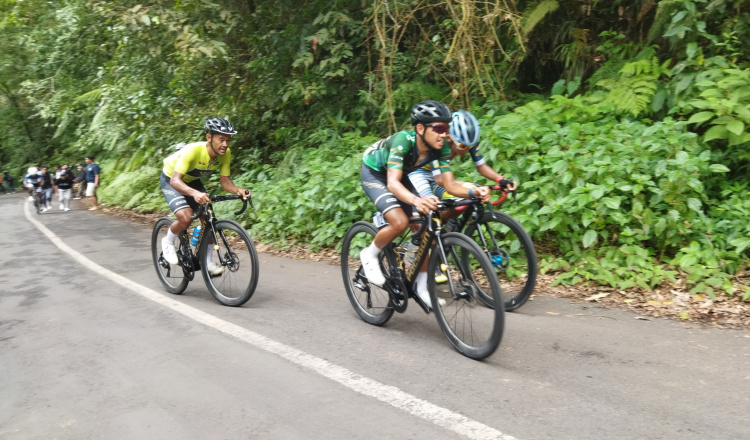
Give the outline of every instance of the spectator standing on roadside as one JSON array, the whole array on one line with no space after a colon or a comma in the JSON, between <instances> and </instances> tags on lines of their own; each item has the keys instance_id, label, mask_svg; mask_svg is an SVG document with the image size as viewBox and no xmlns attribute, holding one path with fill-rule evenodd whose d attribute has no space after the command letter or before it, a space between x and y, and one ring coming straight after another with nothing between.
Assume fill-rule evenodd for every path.
<instances>
[{"instance_id":1,"label":"spectator standing on roadside","mask_svg":"<svg viewBox=\"0 0 750 440\"><path fill-rule=\"evenodd\" d=\"M96 191L99 185L100 179L100 168L94 161L94 157L90 155L85 158L86 164L85 170L86 188L86 197L92 197L93 206L88 210L98 210L98 200L96 195Z\"/></svg>"},{"instance_id":2,"label":"spectator standing on roadside","mask_svg":"<svg viewBox=\"0 0 750 440\"><path fill-rule=\"evenodd\" d=\"M73 178L72 174L66 171L61 173L59 178L54 181L57 187L60 200L60 210L68 211L70 210L69 206L72 192Z\"/></svg>"},{"instance_id":3,"label":"spectator standing on roadside","mask_svg":"<svg viewBox=\"0 0 750 440\"><path fill-rule=\"evenodd\" d=\"M6 187L9 192L14 192L14 180L12 176L6 171L3 175L3 180L5 183Z\"/></svg>"},{"instance_id":4,"label":"spectator standing on roadside","mask_svg":"<svg viewBox=\"0 0 750 440\"><path fill-rule=\"evenodd\" d=\"M77 165L78 174L74 181L74 182L78 183L78 186L75 199L77 200L81 198L84 193L86 186L86 173L84 168L79 162Z\"/></svg>"},{"instance_id":5,"label":"spectator standing on roadside","mask_svg":"<svg viewBox=\"0 0 750 440\"><path fill-rule=\"evenodd\" d=\"M50 209L51 209L51 203L53 192L53 179L51 175L46 166L41 166L41 180L42 194L43 204L42 213Z\"/></svg>"},{"instance_id":6,"label":"spectator standing on roadside","mask_svg":"<svg viewBox=\"0 0 750 440\"><path fill-rule=\"evenodd\" d=\"M57 178L58 180L62 171L60 165L56 165L54 166L55 172L54 177L52 177L52 179L53 183ZM54 191L54 195L58 196L58 191L57 187L53 185Z\"/></svg>"},{"instance_id":7,"label":"spectator standing on roadside","mask_svg":"<svg viewBox=\"0 0 750 440\"><path fill-rule=\"evenodd\" d=\"M69 195L72 195L72 188L73 182L75 177L69 168L68 164L63 164L60 168L59 172L56 172L55 183L59 200L60 205L59 209L63 210L65 206L63 199L63 195L58 185L57 186L57 181L61 179L63 175L69 174L67 179L70 183L71 187L71 191ZM67 207L69 205L70 196L68 197Z\"/></svg>"}]
</instances>

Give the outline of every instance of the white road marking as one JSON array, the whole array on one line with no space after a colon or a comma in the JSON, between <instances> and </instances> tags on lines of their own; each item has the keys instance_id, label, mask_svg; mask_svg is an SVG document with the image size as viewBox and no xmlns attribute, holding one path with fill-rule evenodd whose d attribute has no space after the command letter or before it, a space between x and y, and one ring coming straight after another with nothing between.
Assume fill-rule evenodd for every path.
<instances>
[{"instance_id":1,"label":"white road marking","mask_svg":"<svg viewBox=\"0 0 750 440\"><path fill-rule=\"evenodd\" d=\"M504 434L493 428L404 392L396 387L386 385L353 372L345 368L268 338L173 299L166 295L143 286L98 265L67 245L52 232L30 214L29 204L24 201L24 211L27 219L52 241L59 249L68 254L75 260L92 271L117 283L146 298L209 327L266 351L274 354L336 382L356 392L376 399L403 411L426 420L446 429L473 440L516 440L513 436Z\"/></svg>"}]
</instances>

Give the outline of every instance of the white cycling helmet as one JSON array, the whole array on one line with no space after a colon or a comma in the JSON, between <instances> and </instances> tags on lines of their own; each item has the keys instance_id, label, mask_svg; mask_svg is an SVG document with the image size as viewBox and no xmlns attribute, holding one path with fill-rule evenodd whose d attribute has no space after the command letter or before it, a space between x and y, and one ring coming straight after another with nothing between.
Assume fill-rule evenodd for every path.
<instances>
[{"instance_id":1,"label":"white cycling helmet","mask_svg":"<svg viewBox=\"0 0 750 440\"><path fill-rule=\"evenodd\" d=\"M452 119L450 123L450 130L449 132L453 140L467 146L474 146L478 143L480 135L480 128L477 120L470 112L463 110L458 110L452 114Z\"/></svg>"},{"instance_id":2,"label":"white cycling helmet","mask_svg":"<svg viewBox=\"0 0 750 440\"><path fill-rule=\"evenodd\" d=\"M29 175L33 175L38 173L38 169L35 167L29 167L27 171L28 176Z\"/></svg>"}]
</instances>

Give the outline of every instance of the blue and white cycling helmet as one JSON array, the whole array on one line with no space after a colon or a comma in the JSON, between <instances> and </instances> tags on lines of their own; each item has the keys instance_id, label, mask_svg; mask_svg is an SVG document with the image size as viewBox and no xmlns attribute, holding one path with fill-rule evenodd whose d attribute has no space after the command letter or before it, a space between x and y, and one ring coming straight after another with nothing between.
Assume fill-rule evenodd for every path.
<instances>
[{"instance_id":1,"label":"blue and white cycling helmet","mask_svg":"<svg viewBox=\"0 0 750 440\"><path fill-rule=\"evenodd\" d=\"M233 135L238 132L234 129L231 123L226 119L218 117L211 117L206 120L204 127L205 134L216 134L216 133L229 135Z\"/></svg>"},{"instance_id":2,"label":"blue and white cycling helmet","mask_svg":"<svg viewBox=\"0 0 750 440\"><path fill-rule=\"evenodd\" d=\"M479 142L480 134L480 128L477 120L470 112L463 110L458 110L452 114L452 118L449 131L451 138L455 141L467 146L475 146Z\"/></svg>"}]
</instances>

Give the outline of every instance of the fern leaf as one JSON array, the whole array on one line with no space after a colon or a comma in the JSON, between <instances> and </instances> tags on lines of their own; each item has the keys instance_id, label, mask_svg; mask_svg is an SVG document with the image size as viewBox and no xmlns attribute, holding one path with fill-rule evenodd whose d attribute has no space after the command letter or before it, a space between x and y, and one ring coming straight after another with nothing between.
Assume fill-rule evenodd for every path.
<instances>
[{"instance_id":1,"label":"fern leaf","mask_svg":"<svg viewBox=\"0 0 750 440\"><path fill-rule=\"evenodd\" d=\"M543 0L532 10L522 17L523 26L522 29L522 34L526 37L547 14L556 10L559 8L559 3L555 0Z\"/></svg>"}]
</instances>

